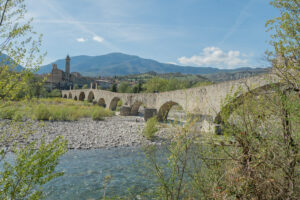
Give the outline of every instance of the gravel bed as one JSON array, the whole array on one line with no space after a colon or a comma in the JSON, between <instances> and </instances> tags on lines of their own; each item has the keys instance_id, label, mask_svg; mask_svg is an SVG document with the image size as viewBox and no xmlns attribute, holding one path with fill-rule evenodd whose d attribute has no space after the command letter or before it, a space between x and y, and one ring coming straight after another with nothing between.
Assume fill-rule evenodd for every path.
<instances>
[{"instance_id":1,"label":"gravel bed","mask_svg":"<svg viewBox=\"0 0 300 200\"><path fill-rule=\"evenodd\" d=\"M89 118L82 119L78 121L70 122L47 122L41 127L39 122L33 122L33 129L37 129L36 133L30 136L30 141L35 140L39 141L44 134L46 144L58 136L63 136L68 142L68 149L86 149L105 148L137 146L152 144L160 145L164 141L168 139L172 133L169 128L165 127L159 130L154 141L150 141L143 137L142 133L145 123L143 117L133 116L116 116L107 118L102 121L94 121ZM2 120L6 125L0 125L0 133L8 127L6 121Z\"/></svg>"}]
</instances>

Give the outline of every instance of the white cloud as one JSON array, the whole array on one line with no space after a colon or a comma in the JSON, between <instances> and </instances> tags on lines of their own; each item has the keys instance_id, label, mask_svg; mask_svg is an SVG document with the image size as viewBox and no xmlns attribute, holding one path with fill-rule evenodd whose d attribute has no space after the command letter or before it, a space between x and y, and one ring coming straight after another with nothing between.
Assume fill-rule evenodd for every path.
<instances>
[{"instance_id":1,"label":"white cloud","mask_svg":"<svg viewBox=\"0 0 300 200\"><path fill-rule=\"evenodd\" d=\"M105 40L101 37L96 35L93 37L93 41L94 40L98 42L101 43Z\"/></svg>"},{"instance_id":2,"label":"white cloud","mask_svg":"<svg viewBox=\"0 0 300 200\"><path fill-rule=\"evenodd\" d=\"M226 68L230 69L236 67L243 67L248 66L248 61L247 56L241 54L240 51L235 51L231 50L227 52L225 52L219 48L217 47L207 47L202 50L202 53L199 55L195 55L189 58L187 57L182 57L177 60L182 64L186 65L205 66L224 68Z\"/></svg>"},{"instance_id":3,"label":"white cloud","mask_svg":"<svg viewBox=\"0 0 300 200\"><path fill-rule=\"evenodd\" d=\"M77 38L77 40L76 38L77 42L84 42L88 41L84 38Z\"/></svg>"}]
</instances>

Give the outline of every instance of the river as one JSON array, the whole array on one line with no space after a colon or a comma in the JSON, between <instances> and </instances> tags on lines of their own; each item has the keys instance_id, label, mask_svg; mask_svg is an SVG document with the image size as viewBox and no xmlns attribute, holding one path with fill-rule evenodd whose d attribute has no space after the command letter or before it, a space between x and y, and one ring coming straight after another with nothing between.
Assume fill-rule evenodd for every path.
<instances>
[{"instance_id":1,"label":"river","mask_svg":"<svg viewBox=\"0 0 300 200\"><path fill-rule=\"evenodd\" d=\"M132 193L133 196L145 190L153 188L154 184L153 179L150 178L147 168L144 164L146 160L145 155L140 147L128 147L126 148L100 149L90 150L73 150L69 151L62 157L57 169L59 171L63 171L65 172L64 176L54 179L43 187L46 195L46 199L51 200L55 200L62 199L66 200L99 199L103 198L104 188L104 180L106 176L111 176L111 179L106 188L106 196L110 197L119 196L128 196Z\"/></svg>"}]
</instances>

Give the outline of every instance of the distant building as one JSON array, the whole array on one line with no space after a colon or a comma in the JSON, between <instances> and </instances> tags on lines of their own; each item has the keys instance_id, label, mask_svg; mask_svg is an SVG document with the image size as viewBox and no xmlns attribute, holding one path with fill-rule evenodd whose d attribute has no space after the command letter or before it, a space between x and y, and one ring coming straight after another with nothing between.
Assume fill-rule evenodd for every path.
<instances>
[{"instance_id":1,"label":"distant building","mask_svg":"<svg viewBox=\"0 0 300 200\"><path fill-rule=\"evenodd\" d=\"M46 82L47 86L51 88L52 89L68 89L73 86L73 82L74 83L76 78L80 78L81 77L80 73L76 72L70 73L70 58L68 54L66 58L65 71L58 69L57 64L52 64L52 69L51 73L47 75L48 78Z\"/></svg>"},{"instance_id":2,"label":"distant building","mask_svg":"<svg viewBox=\"0 0 300 200\"><path fill-rule=\"evenodd\" d=\"M96 86L100 86L101 89L110 89L112 87L113 83L113 81L100 79L101 80L97 80L94 82L98 85Z\"/></svg>"}]
</instances>

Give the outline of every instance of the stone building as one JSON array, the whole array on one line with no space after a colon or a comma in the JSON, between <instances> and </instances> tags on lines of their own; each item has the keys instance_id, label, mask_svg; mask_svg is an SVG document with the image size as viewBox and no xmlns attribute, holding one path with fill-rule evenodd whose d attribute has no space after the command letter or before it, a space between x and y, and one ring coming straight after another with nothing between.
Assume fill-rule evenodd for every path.
<instances>
[{"instance_id":1,"label":"stone building","mask_svg":"<svg viewBox=\"0 0 300 200\"><path fill-rule=\"evenodd\" d=\"M71 87L72 87L73 83L75 78L80 77L80 74L78 73L70 73L70 58L67 54L65 66L65 71L58 69L57 64L52 64L52 70L50 74L48 74L48 78L47 80L48 86L52 89L56 89L54 88L61 89L67 89Z\"/></svg>"}]
</instances>

